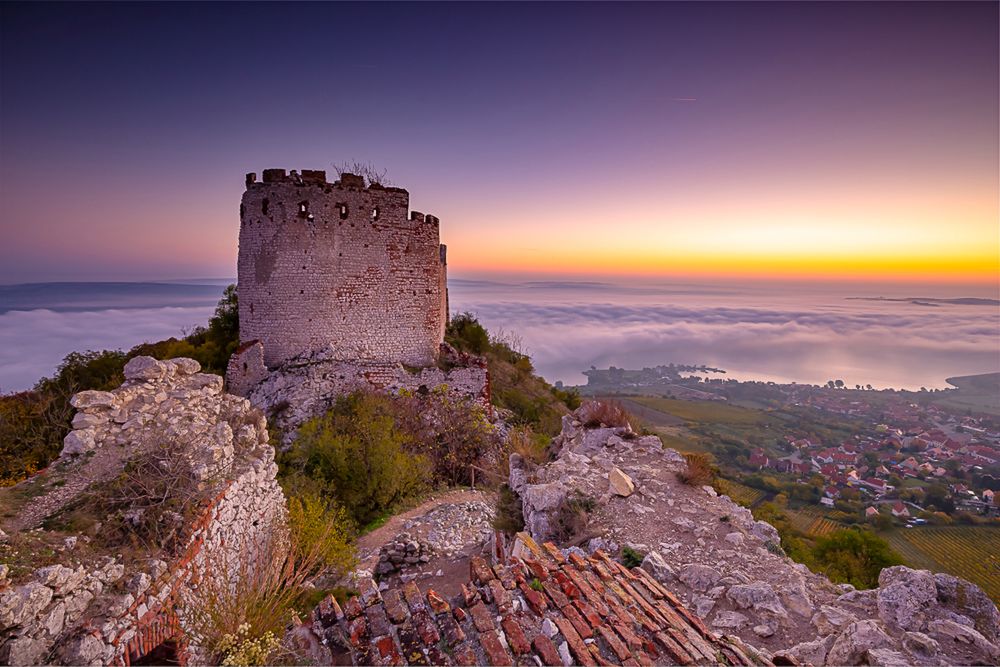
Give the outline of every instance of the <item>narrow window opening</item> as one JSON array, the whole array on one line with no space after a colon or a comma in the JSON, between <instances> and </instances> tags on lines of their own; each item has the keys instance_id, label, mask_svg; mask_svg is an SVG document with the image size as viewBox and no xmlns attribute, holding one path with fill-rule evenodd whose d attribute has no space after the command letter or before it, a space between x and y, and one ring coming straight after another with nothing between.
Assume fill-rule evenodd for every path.
<instances>
[{"instance_id":1,"label":"narrow window opening","mask_svg":"<svg viewBox=\"0 0 1000 667\"><path fill-rule=\"evenodd\" d=\"M263 215L267 215L269 211L269 199L265 197L262 201L262 213Z\"/></svg>"},{"instance_id":2,"label":"narrow window opening","mask_svg":"<svg viewBox=\"0 0 1000 667\"><path fill-rule=\"evenodd\" d=\"M374 220L378 220L380 215L379 208L375 206L372 210L372 219Z\"/></svg>"},{"instance_id":3,"label":"narrow window opening","mask_svg":"<svg viewBox=\"0 0 1000 667\"><path fill-rule=\"evenodd\" d=\"M248 364L249 363L245 362L241 365L243 366L243 371L244 373L248 372Z\"/></svg>"},{"instance_id":4,"label":"narrow window opening","mask_svg":"<svg viewBox=\"0 0 1000 667\"><path fill-rule=\"evenodd\" d=\"M342 220L348 218L348 207L346 203L338 203L336 205L339 210L339 215Z\"/></svg>"}]
</instances>

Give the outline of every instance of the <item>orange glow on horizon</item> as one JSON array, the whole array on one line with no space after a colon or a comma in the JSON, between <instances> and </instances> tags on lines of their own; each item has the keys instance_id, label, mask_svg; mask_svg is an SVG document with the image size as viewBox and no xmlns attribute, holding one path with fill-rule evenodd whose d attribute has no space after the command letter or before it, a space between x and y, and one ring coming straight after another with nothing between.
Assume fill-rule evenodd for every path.
<instances>
[{"instance_id":1,"label":"orange glow on horizon","mask_svg":"<svg viewBox=\"0 0 1000 667\"><path fill-rule=\"evenodd\" d=\"M553 248L542 253L492 253L488 259L482 255L463 254L455 261L450 261L450 270L461 272L530 273L560 275L617 275L641 277L674 276L741 278L764 280L824 280L910 282L936 282L998 285L1000 281L1000 257L986 254L964 257L930 256L914 257L910 256L884 257L874 255L849 257L835 256L798 256L726 255L698 256L657 253L651 250L630 252L579 253L572 249Z\"/></svg>"}]
</instances>

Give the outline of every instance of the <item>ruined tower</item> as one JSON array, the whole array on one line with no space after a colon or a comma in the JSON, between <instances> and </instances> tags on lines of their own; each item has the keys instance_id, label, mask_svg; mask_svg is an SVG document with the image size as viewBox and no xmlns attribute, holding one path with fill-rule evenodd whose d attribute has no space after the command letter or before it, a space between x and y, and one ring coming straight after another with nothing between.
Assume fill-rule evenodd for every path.
<instances>
[{"instance_id":1,"label":"ruined tower","mask_svg":"<svg viewBox=\"0 0 1000 667\"><path fill-rule=\"evenodd\" d=\"M326 349L333 359L426 366L435 362L447 323L446 248L439 243L439 219L409 210L409 193L404 189L371 184L366 187L363 177L344 173L337 182L327 182L325 171L307 171L286 173L284 169L267 169L258 182L254 173L248 174L240 208L238 287L241 343L261 342L264 366L271 369L300 354Z\"/></svg>"}]
</instances>

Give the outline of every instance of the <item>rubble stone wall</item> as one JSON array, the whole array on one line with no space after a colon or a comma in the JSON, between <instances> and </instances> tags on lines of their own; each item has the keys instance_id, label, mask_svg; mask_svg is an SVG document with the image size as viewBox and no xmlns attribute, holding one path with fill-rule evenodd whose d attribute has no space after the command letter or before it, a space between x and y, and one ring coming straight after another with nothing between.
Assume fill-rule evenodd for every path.
<instances>
[{"instance_id":1,"label":"rubble stone wall","mask_svg":"<svg viewBox=\"0 0 1000 667\"><path fill-rule=\"evenodd\" d=\"M251 387L246 395L252 404L267 413L272 421L289 439L302 423L327 411L339 396L359 390L373 390L396 394L405 391L417 393L446 388L451 395L468 400L482 408L487 415L492 414L488 368L484 358L457 352L448 345L443 345L439 358L448 364L443 368L436 366L409 368L399 363L382 363L338 360L329 350L299 356L266 373L262 381L241 384L230 379L231 391L242 390L249 383ZM255 343L233 358L229 366L242 368L245 359L249 359L248 367L253 371L255 361L260 359L259 343Z\"/></svg>"},{"instance_id":2,"label":"rubble stone wall","mask_svg":"<svg viewBox=\"0 0 1000 667\"><path fill-rule=\"evenodd\" d=\"M107 480L152 442L169 441L171 456L183 457L206 485L202 508L191 525L183 527L183 546L172 553L130 554L128 568L120 557L109 555L92 564L47 566L14 583L0 575L0 662L7 664L130 664L168 640L176 641L182 661L190 648L185 638L186 611L199 603L202 578L224 572L237 577L254 563L284 517L285 499L276 481L277 468L263 416L245 399L221 393L222 378L198 373L198 363L185 358L161 362L143 356L128 362L125 385L111 392L83 391L72 399L78 412L60 460L41 475L55 477L52 491L27 509L25 530L68 505L88 489ZM74 546L83 538L70 537Z\"/></svg>"},{"instance_id":3,"label":"rubble stone wall","mask_svg":"<svg viewBox=\"0 0 1000 667\"><path fill-rule=\"evenodd\" d=\"M241 222L238 273L241 341L261 341L265 364L270 368L297 355L323 349L329 350L335 359L403 363L423 367L434 362L447 320L447 299L445 249L439 242L439 222L436 217L409 211L409 195L406 190L372 185L366 188L362 178L344 173L340 180L329 184L323 171L290 172L273 169L263 172L263 182L257 182L255 174L249 174L240 209Z\"/></svg>"}]
</instances>

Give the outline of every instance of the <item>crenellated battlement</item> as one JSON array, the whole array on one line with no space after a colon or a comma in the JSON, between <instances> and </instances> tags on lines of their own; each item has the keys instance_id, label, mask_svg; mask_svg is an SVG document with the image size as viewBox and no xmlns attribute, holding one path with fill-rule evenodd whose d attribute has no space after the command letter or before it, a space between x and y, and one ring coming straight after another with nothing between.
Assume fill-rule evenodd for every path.
<instances>
[{"instance_id":1,"label":"crenellated battlement","mask_svg":"<svg viewBox=\"0 0 1000 667\"><path fill-rule=\"evenodd\" d=\"M343 219L347 219L362 210L352 206L346 199L351 194L355 195L362 194L365 198L364 212L374 221L382 219L382 212L385 207L398 208L403 201L408 210L409 192L404 188L385 186L378 183L365 184L364 176L343 172L339 179L331 182L327 180L326 171L322 170L287 171L283 169L265 169L262 173L262 180L258 181L256 172L247 173L245 179L247 192L261 192L270 191L277 186L290 186L301 192L301 202L309 209L309 198L313 195L311 188L320 187L325 195L329 195L335 192L345 193L345 200L336 202L339 216ZM402 216L402 220L424 222L438 226L440 222L436 216L413 211ZM315 214L310 217L308 211L300 211L302 217L315 220Z\"/></svg>"},{"instance_id":2,"label":"crenellated battlement","mask_svg":"<svg viewBox=\"0 0 1000 667\"><path fill-rule=\"evenodd\" d=\"M259 182L256 173L248 173L240 208L241 231L238 271L242 341L260 340L266 367L271 368L292 357L316 350L333 350L337 359L428 365L434 362L447 322L446 264L439 238L440 220L435 216L409 210L409 193L406 189L365 183L364 177L344 172L337 181L329 182L325 171L265 169Z\"/></svg>"}]
</instances>

